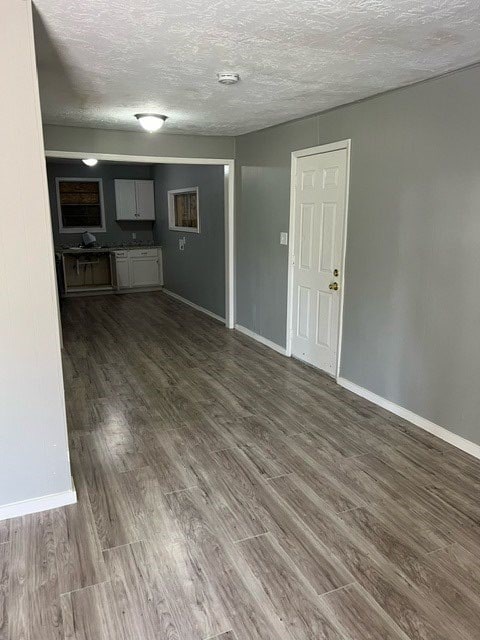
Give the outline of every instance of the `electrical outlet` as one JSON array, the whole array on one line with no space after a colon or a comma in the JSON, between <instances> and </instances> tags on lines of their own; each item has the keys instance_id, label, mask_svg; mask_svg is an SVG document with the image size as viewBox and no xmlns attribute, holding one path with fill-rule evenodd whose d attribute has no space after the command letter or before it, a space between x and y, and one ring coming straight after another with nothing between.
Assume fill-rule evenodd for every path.
<instances>
[{"instance_id":1,"label":"electrical outlet","mask_svg":"<svg viewBox=\"0 0 480 640\"><path fill-rule=\"evenodd\" d=\"M280 235L280 244L283 245L288 245L288 233L286 232L281 232Z\"/></svg>"},{"instance_id":2,"label":"electrical outlet","mask_svg":"<svg viewBox=\"0 0 480 640\"><path fill-rule=\"evenodd\" d=\"M180 251L184 251L186 242L186 238L184 236L183 238L179 238L179 249Z\"/></svg>"},{"instance_id":3,"label":"electrical outlet","mask_svg":"<svg viewBox=\"0 0 480 640\"><path fill-rule=\"evenodd\" d=\"M134 232L132 232L132 240L136 240L136 233Z\"/></svg>"}]
</instances>

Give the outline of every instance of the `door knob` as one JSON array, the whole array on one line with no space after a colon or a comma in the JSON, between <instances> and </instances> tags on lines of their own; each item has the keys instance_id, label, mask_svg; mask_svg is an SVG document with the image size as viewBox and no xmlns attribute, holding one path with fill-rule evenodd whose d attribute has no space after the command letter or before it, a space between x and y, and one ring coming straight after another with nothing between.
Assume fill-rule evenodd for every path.
<instances>
[{"instance_id":1,"label":"door knob","mask_svg":"<svg viewBox=\"0 0 480 640\"><path fill-rule=\"evenodd\" d=\"M337 291L339 287L337 282L334 282L329 284L329 289L332 290Z\"/></svg>"}]
</instances>

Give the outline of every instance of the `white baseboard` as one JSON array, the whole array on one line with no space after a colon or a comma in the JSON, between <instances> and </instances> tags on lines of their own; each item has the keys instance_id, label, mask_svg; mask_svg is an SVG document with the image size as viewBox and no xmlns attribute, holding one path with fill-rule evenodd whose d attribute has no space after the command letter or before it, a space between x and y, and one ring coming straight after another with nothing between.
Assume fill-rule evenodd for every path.
<instances>
[{"instance_id":1,"label":"white baseboard","mask_svg":"<svg viewBox=\"0 0 480 640\"><path fill-rule=\"evenodd\" d=\"M175 299L213 318L225 324L225 318L220 316L201 306L196 304L185 298L169 290L164 287L163 292Z\"/></svg>"},{"instance_id":2,"label":"white baseboard","mask_svg":"<svg viewBox=\"0 0 480 640\"><path fill-rule=\"evenodd\" d=\"M141 287L131 287L119 289L92 290L88 291L84 291L70 292L62 295L62 299L68 298L85 297L105 295L118 295L138 293L144 293L158 291L162 290L164 286L160 285L159 286Z\"/></svg>"},{"instance_id":3,"label":"white baseboard","mask_svg":"<svg viewBox=\"0 0 480 640\"><path fill-rule=\"evenodd\" d=\"M402 418L412 423L422 429L473 456L480 459L480 445L472 442L432 422L427 419L368 390L344 378L340 377L336 379L339 385Z\"/></svg>"},{"instance_id":4,"label":"white baseboard","mask_svg":"<svg viewBox=\"0 0 480 640\"><path fill-rule=\"evenodd\" d=\"M72 486L69 490L32 499L25 500L0 506L0 521L12 518L44 511L76 503L77 497L75 488L72 477Z\"/></svg>"},{"instance_id":5,"label":"white baseboard","mask_svg":"<svg viewBox=\"0 0 480 640\"><path fill-rule=\"evenodd\" d=\"M254 332L239 324L235 324L235 329L244 334L266 346L270 348L283 355L286 355L286 349L275 343Z\"/></svg>"}]
</instances>

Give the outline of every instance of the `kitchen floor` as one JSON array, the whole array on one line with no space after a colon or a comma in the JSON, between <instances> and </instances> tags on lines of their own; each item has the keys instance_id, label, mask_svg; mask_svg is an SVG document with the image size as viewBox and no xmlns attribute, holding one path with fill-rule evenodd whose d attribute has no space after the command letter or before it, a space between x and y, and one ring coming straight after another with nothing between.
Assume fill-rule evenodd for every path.
<instances>
[{"instance_id":1,"label":"kitchen floor","mask_svg":"<svg viewBox=\"0 0 480 640\"><path fill-rule=\"evenodd\" d=\"M480 623L480 505L480 462L341 388L321 373L276 353L159 292L63 300L64 370L73 473L78 495L77 505L0 523L0 638L10 640L175 640L291 640L478 640Z\"/></svg>"}]
</instances>

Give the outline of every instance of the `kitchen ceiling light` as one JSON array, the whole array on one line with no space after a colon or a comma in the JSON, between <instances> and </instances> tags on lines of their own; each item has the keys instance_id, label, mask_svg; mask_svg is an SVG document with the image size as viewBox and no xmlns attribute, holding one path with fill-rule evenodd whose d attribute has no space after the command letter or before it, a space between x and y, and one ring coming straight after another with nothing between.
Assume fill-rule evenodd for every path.
<instances>
[{"instance_id":1,"label":"kitchen ceiling light","mask_svg":"<svg viewBox=\"0 0 480 640\"><path fill-rule=\"evenodd\" d=\"M98 160L94 158L86 158L81 161L86 165L90 167L91 167L95 166L98 162Z\"/></svg>"},{"instance_id":2,"label":"kitchen ceiling light","mask_svg":"<svg viewBox=\"0 0 480 640\"><path fill-rule=\"evenodd\" d=\"M238 83L240 79L240 75L237 73L224 72L220 73L217 73L217 78L219 83L226 85L230 85Z\"/></svg>"},{"instance_id":3,"label":"kitchen ceiling light","mask_svg":"<svg viewBox=\"0 0 480 640\"><path fill-rule=\"evenodd\" d=\"M163 115L153 114L135 114L135 116L143 128L148 132L153 133L159 130L164 124L168 116Z\"/></svg>"}]
</instances>

